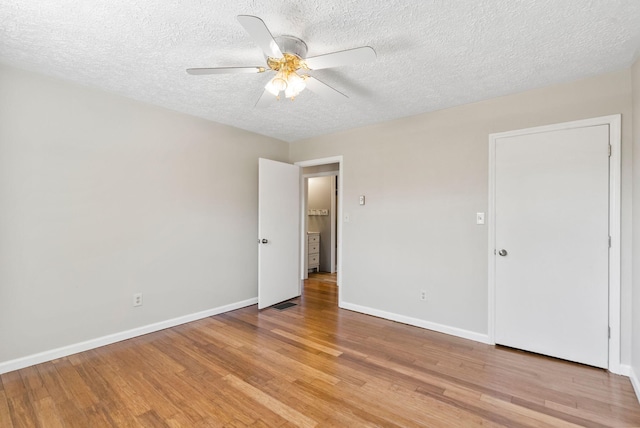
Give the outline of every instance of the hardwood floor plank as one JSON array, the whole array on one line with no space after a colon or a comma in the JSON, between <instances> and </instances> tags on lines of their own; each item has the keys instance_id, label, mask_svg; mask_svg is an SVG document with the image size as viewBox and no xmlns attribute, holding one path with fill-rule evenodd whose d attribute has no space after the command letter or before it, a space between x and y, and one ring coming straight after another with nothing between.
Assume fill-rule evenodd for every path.
<instances>
[{"instance_id":1,"label":"hardwood floor plank","mask_svg":"<svg viewBox=\"0 0 640 428\"><path fill-rule=\"evenodd\" d=\"M320 351L336 357L341 355L342 352L332 348L324 345L315 341L310 340L291 334L279 329L275 329L271 331L274 333L316 349Z\"/></svg>"},{"instance_id":2,"label":"hardwood floor plank","mask_svg":"<svg viewBox=\"0 0 640 428\"><path fill-rule=\"evenodd\" d=\"M343 427L358 426L363 426L367 425L367 420L363 419L357 415L353 407L347 405L343 402L341 406L336 406L321 395L316 393L312 393L297 386L310 384L302 380L294 381L295 386L293 389L290 384L279 379L275 379L260 388L265 392L273 396L277 396L280 401L318 422L318 426L339 426ZM324 384L320 381L315 380L314 383L321 383L324 387L328 386L330 391L331 385ZM331 395L326 392L322 395Z\"/></svg>"},{"instance_id":3,"label":"hardwood floor plank","mask_svg":"<svg viewBox=\"0 0 640 428\"><path fill-rule=\"evenodd\" d=\"M68 359L60 359L52 361L60 377L65 378L65 389L67 389L69 395L75 400L76 404L79 408L88 408L98 403L99 400L83 381L75 368Z\"/></svg>"},{"instance_id":4,"label":"hardwood floor plank","mask_svg":"<svg viewBox=\"0 0 640 428\"><path fill-rule=\"evenodd\" d=\"M317 398L325 401L334 407L344 409L349 412L362 421L361 425L366 426L418 426L416 422L407 417L404 411L404 407L401 409L393 410L388 406L381 403L387 401L387 397L381 402L379 396L374 399L366 394L364 389L341 384L336 385L330 389L318 382L311 384L298 381L296 384L297 389L304 391ZM384 393L384 390L378 388L378 393Z\"/></svg>"},{"instance_id":5,"label":"hardwood floor plank","mask_svg":"<svg viewBox=\"0 0 640 428\"><path fill-rule=\"evenodd\" d=\"M298 427L311 428L316 426L317 422L277 400L259 389L254 387L231 374L224 377L224 380L248 397L270 409L281 416L286 420Z\"/></svg>"},{"instance_id":6,"label":"hardwood floor plank","mask_svg":"<svg viewBox=\"0 0 640 428\"><path fill-rule=\"evenodd\" d=\"M321 354L312 353L302 349L285 345L275 351L285 356L287 359L300 360L304 361L306 365L324 373L331 373L332 377L346 383L356 386L362 386L365 382L366 375L361 375L356 371L351 370L341 365L336 365L334 360L323 358Z\"/></svg>"},{"instance_id":7,"label":"hardwood floor plank","mask_svg":"<svg viewBox=\"0 0 640 428\"><path fill-rule=\"evenodd\" d=\"M60 376L52 362L48 362L35 366L36 367L45 387L49 393L50 397L55 400L56 409L61 420L70 426L87 426L88 422L87 416L82 409L77 406L73 396L67 389L64 382L61 381Z\"/></svg>"},{"instance_id":8,"label":"hardwood floor plank","mask_svg":"<svg viewBox=\"0 0 640 428\"><path fill-rule=\"evenodd\" d=\"M7 405L12 422L14 427L31 427L37 425L37 417L34 408L33 402L31 401L30 392L24 384L19 371L2 374L2 380L6 395Z\"/></svg>"},{"instance_id":9,"label":"hardwood floor plank","mask_svg":"<svg viewBox=\"0 0 640 428\"><path fill-rule=\"evenodd\" d=\"M44 397L34 402L34 409L37 417L38 423L41 426L49 428L64 428L63 418L61 416L58 412L54 399L50 397Z\"/></svg>"},{"instance_id":10,"label":"hardwood floor plank","mask_svg":"<svg viewBox=\"0 0 640 428\"><path fill-rule=\"evenodd\" d=\"M13 424L11 420L10 411L2 382L0 381L0 427L12 428Z\"/></svg>"},{"instance_id":11,"label":"hardwood floor plank","mask_svg":"<svg viewBox=\"0 0 640 428\"><path fill-rule=\"evenodd\" d=\"M587 425L579 425L548 415L548 414L535 411L527 407L514 403L501 400L492 396L482 395L480 400L491 404L499 408L502 408L512 413L539 421L542 425L540 426L575 428Z\"/></svg>"},{"instance_id":12,"label":"hardwood floor plank","mask_svg":"<svg viewBox=\"0 0 640 428\"><path fill-rule=\"evenodd\" d=\"M162 418L154 411L152 410L140 415L136 418L141 426L147 427L165 427L169 428L169 425L164 421L166 420Z\"/></svg>"},{"instance_id":13,"label":"hardwood floor plank","mask_svg":"<svg viewBox=\"0 0 640 428\"><path fill-rule=\"evenodd\" d=\"M235 402L226 399L224 392L219 388L220 378L203 378L194 373L184 372L166 377L164 382L167 386L172 387L179 392L180 397L178 402L182 412L171 417L170 419L177 419L181 416L190 422L183 426L207 426L207 423L222 426L227 423L236 419L236 411L237 407ZM248 423L252 422L254 418L249 418ZM216 424L212 423L216 420Z\"/></svg>"}]
</instances>

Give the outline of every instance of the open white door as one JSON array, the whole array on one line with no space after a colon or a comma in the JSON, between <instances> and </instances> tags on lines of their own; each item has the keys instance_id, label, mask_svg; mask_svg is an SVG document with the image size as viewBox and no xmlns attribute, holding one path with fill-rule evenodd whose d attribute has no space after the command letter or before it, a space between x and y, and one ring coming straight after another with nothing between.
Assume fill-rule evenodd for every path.
<instances>
[{"instance_id":1,"label":"open white door","mask_svg":"<svg viewBox=\"0 0 640 428\"><path fill-rule=\"evenodd\" d=\"M299 242L300 220L299 210L300 204L300 172L298 166L259 158L259 239L258 308L262 309L300 295L299 278Z\"/></svg>"}]
</instances>

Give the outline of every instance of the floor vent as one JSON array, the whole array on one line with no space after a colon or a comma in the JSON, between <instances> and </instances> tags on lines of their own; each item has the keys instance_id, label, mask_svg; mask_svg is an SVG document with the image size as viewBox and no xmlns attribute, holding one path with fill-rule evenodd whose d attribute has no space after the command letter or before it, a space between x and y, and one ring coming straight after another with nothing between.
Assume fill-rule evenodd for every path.
<instances>
[{"instance_id":1,"label":"floor vent","mask_svg":"<svg viewBox=\"0 0 640 428\"><path fill-rule=\"evenodd\" d=\"M294 303L289 302L285 302L273 306L273 308L280 310L283 310L292 307L297 305Z\"/></svg>"}]
</instances>

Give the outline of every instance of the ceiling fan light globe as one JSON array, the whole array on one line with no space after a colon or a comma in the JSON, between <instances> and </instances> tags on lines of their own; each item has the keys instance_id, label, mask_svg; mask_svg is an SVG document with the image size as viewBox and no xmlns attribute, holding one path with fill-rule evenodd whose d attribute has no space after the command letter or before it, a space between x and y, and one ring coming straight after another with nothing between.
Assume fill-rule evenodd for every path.
<instances>
[{"instance_id":1,"label":"ceiling fan light globe","mask_svg":"<svg viewBox=\"0 0 640 428\"><path fill-rule=\"evenodd\" d=\"M297 74L293 73L290 77L288 84L296 93L300 93L301 92L305 89L306 85L304 78L303 78Z\"/></svg>"},{"instance_id":2,"label":"ceiling fan light globe","mask_svg":"<svg viewBox=\"0 0 640 428\"><path fill-rule=\"evenodd\" d=\"M288 86L286 90L285 91L285 97L288 98L293 98L299 94L300 93L294 90L293 86Z\"/></svg>"},{"instance_id":3,"label":"ceiling fan light globe","mask_svg":"<svg viewBox=\"0 0 640 428\"><path fill-rule=\"evenodd\" d=\"M286 80L277 77L271 80L273 85L278 91L282 91L287 89L288 85L286 81Z\"/></svg>"},{"instance_id":4,"label":"ceiling fan light globe","mask_svg":"<svg viewBox=\"0 0 640 428\"><path fill-rule=\"evenodd\" d=\"M278 96L280 91L277 89L273 83L273 80L270 80L265 86L265 90L277 97Z\"/></svg>"}]
</instances>

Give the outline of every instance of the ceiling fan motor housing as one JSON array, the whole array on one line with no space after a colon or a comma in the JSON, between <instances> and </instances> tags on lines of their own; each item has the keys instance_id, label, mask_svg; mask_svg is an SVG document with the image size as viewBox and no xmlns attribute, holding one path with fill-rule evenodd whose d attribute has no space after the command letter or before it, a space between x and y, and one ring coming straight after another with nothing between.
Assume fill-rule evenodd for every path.
<instances>
[{"instance_id":1,"label":"ceiling fan motor housing","mask_svg":"<svg viewBox=\"0 0 640 428\"><path fill-rule=\"evenodd\" d=\"M297 56L302 59L305 59L307 54L308 49L306 43L302 40L296 37L287 35L283 35L274 38L282 53L288 53L293 54Z\"/></svg>"}]
</instances>

